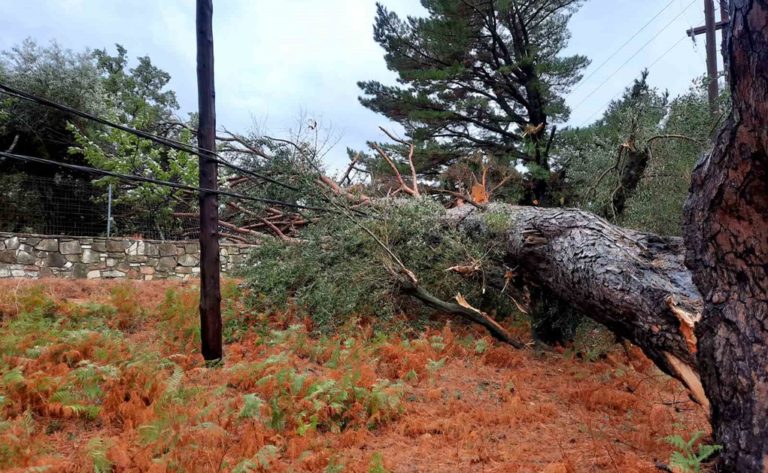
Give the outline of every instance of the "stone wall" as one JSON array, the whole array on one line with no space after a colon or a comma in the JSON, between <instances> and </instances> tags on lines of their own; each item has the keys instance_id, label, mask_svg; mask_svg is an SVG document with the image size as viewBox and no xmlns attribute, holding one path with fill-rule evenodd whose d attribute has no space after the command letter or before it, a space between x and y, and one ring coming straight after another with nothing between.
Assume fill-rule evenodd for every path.
<instances>
[{"instance_id":1,"label":"stone wall","mask_svg":"<svg viewBox=\"0 0 768 473\"><path fill-rule=\"evenodd\" d=\"M197 241L172 241L138 240L122 238L51 236L45 235L0 233L0 278L36 278L49 277L91 279L105 278L142 279L178 279L185 280L199 275L199 246ZM221 243L221 268L224 273L232 273L245 262L250 245Z\"/></svg>"}]
</instances>

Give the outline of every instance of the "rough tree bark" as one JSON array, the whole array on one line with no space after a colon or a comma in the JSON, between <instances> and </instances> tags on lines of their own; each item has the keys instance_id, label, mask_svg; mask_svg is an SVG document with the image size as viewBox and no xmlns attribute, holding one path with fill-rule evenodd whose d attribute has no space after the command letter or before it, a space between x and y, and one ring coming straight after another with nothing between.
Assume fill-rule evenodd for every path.
<instances>
[{"instance_id":1,"label":"rough tree bark","mask_svg":"<svg viewBox=\"0 0 768 473\"><path fill-rule=\"evenodd\" d=\"M638 346L664 371L682 381L690 390L695 399L707 407L708 403L699 379L696 358L696 339L692 330L700 316L701 298L684 263L684 253L681 239L663 237L617 227L594 215L584 211L491 204L483 210L468 206L452 209L447 213L446 224L459 229L477 239L503 241L506 264L510 267L518 267L537 283L545 287L589 316Z\"/></svg>"},{"instance_id":2,"label":"rough tree bark","mask_svg":"<svg viewBox=\"0 0 768 473\"><path fill-rule=\"evenodd\" d=\"M726 47L733 106L731 115L718 135L712 153L702 159L694 171L690 196L686 206L685 236L687 248L686 260L704 297L702 320L696 327L699 344L698 360L704 386L712 404L711 417L716 442L724 446L722 471L768 472L768 283L768 94L768 2L764 0L733 0L730 5L729 40Z\"/></svg>"}]
</instances>

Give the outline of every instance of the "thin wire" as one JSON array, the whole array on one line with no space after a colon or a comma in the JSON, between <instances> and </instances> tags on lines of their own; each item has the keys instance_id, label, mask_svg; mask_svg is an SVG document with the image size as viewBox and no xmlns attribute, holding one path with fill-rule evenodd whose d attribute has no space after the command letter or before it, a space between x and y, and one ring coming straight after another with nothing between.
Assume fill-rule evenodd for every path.
<instances>
[{"instance_id":1,"label":"thin wire","mask_svg":"<svg viewBox=\"0 0 768 473\"><path fill-rule=\"evenodd\" d=\"M325 208L309 206L271 199L255 197L243 194L215 189L203 188L140 176L130 175L112 172L91 167L71 164L30 156L14 154L0 151L0 157L3 157L16 160L56 166L96 175L110 176L124 180L131 181L150 183L183 190L221 195L268 204L299 209L334 212Z\"/></svg>"},{"instance_id":2,"label":"thin wire","mask_svg":"<svg viewBox=\"0 0 768 473\"><path fill-rule=\"evenodd\" d=\"M685 40L688 38L686 37L681 38L668 49L648 66L649 69L655 65L676 47ZM582 127L589 123L593 117L599 113L603 112L605 107L606 107L615 99L611 99L600 109L595 112L579 126Z\"/></svg>"},{"instance_id":3,"label":"thin wire","mask_svg":"<svg viewBox=\"0 0 768 473\"><path fill-rule=\"evenodd\" d=\"M664 31L668 28L690 8L697 0L692 0L685 8L652 37L621 65L601 83L578 103L573 107L571 111L574 112L582 105L593 95L597 92L621 70L649 45Z\"/></svg>"},{"instance_id":4,"label":"thin wire","mask_svg":"<svg viewBox=\"0 0 768 473\"><path fill-rule=\"evenodd\" d=\"M191 146L185 143L146 132L112 122L108 120L49 100L0 83L0 92L14 97L32 102L78 116L134 135L177 150L190 153L213 161L232 170L266 181L293 191L298 191L299 189L269 177L233 164L225 160L217 152Z\"/></svg>"},{"instance_id":5,"label":"thin wire","mask_svg":"<svg viewBox=\"0 0 768 473\"><path fill-rule=\"evenodd\" d=\"M578 90L592 77L600 70L632 41L654 21L671 6L675 3L676 0L671 0L665 7L655 15L644 25L629 38L595 69L586 77L581 79L574 89L569 93L572 94Z\"/></svg>"}]
</instances>

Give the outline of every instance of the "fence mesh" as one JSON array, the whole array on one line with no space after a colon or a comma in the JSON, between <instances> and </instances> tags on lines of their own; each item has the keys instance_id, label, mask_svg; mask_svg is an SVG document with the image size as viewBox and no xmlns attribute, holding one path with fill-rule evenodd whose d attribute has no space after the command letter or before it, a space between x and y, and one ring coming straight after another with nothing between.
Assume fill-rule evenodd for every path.
<instances>
[{"instance_id":1,"label":"fence mesh","mask_svg":"<svg viewBox=\"0 0 768 473\"><path fill-rule=\"evenodd\" d=\"M78 236L100 236L139 237L144 239L175 240L195 239L199 237L199 222L195 216L177 216L173 213L197 214L197 198L193 195L168 194L167 190L159 186L143 185L141 189L133 189L134 195L130 195L131 190L121 189L122 195L113 189L114 198L110 207L109 187L104 183L97 184L87 178L67 176L43 177L18 173L0 175L0 231L7 232ZM158 195L164 192L163 197L158 199Z\"/></svg>"}]
</instances>

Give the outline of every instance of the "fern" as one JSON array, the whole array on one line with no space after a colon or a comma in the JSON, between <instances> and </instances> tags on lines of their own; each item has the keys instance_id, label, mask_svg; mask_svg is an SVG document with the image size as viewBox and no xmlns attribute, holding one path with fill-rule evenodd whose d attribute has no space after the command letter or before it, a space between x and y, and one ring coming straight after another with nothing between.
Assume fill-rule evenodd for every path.
<instances>
[{"instance_id":1,"label":"fern","mask_svg":"<svg viewBox=\"0 0 768 473\"><path fill-rule=\"evenodd\" d=\"M439 360L428 360L427 367L428 371L433 374L439 370L444 367L447 358L442 358Z\"/></svg>"},{"instance_id":2,"label":"fern","mask_svg":"<svg viewBox=\"0 0 768 473\"><path fill-rule=\"evenodd\" d=\"M240 462L233 468L232 473L252 473L258 470L258 464L251 459L245 459Z\"/></svg>"},{"instance_id":3,"label":"fern","mask_svg":"<svg viewBox=\"0 0 768 473\"><path fill-rule=\"evenodd\" d=\"M88 454L93 462L94 469L94 473L112 473L112 462L108 459L107 454L109 447L103 439L97 437L90 440L87 445Z\"/></svg>"},{"instance_id":4,"label":"fern","mask_svg":"<svg viewBox=\"0 0 768 473\"><path fill-rule=\"evenodd\" d=\"M275 460L279 453L278 447L271 445L266 445L259 450L252 458L242 460L233 468L232 473L252 473L258 471L268 471L273 461Z\"/></svg>"},{"instance_id":5,"label":"fern","mask_svg":"<svg viewBox=\"0 0 768 473\"><path fill-rule=\"evenodd\" d=\"M14 368L14 369L5 374L2 379L3 386L10 386L20 384L24 382L25 378L21 368Z\"/></svg>"},{"instance_id":6,"label":"fern","mask_svg":"<svg viewBox=\"0 0 768 473\"><path fill-rule=\"evenodd\" d=\"M165 396L172 397L179 391L184 373L182 369L178 366L175 366L172 375L168 379L166 383L166 387L164 393Z\"/></svg>"},{"instance_id":7,"label":"fern","mask_svg":"<svg viewBox=\"0 0 768 473\"><path fill-rule=\"evenodd\" d=\"M264 402L258 395L254 393L255 394L247 394L243 396L244 404L238 415L239 418L257 418L260 414L261 408L264 404Z\"/></svg>"},{"instance_id":8,"label":"fern","mask_svg":"<svg viewBox=\"0 0 768 473\"><path fill-rule=\"evenodd\" d=\"M342 463L338 463L338 461L335 457L331 457L323 473L343 473L346 466Z\"/></svg>"},{"instance_id":9,"label":"fern","mask_svg":"<svg viewBox=\"0 0 768 473\"><path fill-rule=\"evenodd\" d=\"M101 408L98 406L85 405L77 404L63 406L71 409L75 416L88 419L89 420L96 420L101 412Z\"/></svg>"},{"instance_id":10,"label":"fern","mask_svg":"<svg viewBox=\"0 0 768 473\"><path fill-rule=\"evenodd\" d=\"M382 455L378 451L372 455L369 468L368 473L392 473L385 468Z\"/></svg>"},{"instance_id":11,"label":"fern","mask_svg":"<svg viewBox=\"0 0 768 473\"><path fill-rule=\"evenodd\" d=\"M436 335L437 336L432 336L429 338L429 342L431 346L435 351L440 352L446 347L446 345L442 336Z\"/></svg>"},{"instance_id":12,"label":"fern","mask_svg":"<svg viewBox=\"0 0 768 473\"><path fill-rule=\"evenodd\" d=\"M255 457L259 464L263 469L268 469L273 461L275 460L278 455L279 449L274 445L266 445L259 450L256 454Z\"/></svg>"},{"instance_id":13,"label":"fern","mask_svg":"<svg viewBox=\"0 0 768 473\"><path fill-rule=\"evenodd\" d=\"M705 434L701 431L698 431L687 441L680 436L676 435L665 437L665 441L677 449L671 455L669 462L671 467L687 473L699 473L703 462L723 447L719 445L700 444L697 450L694 450L695 443Z\"/></svg>"}]
</instances>

